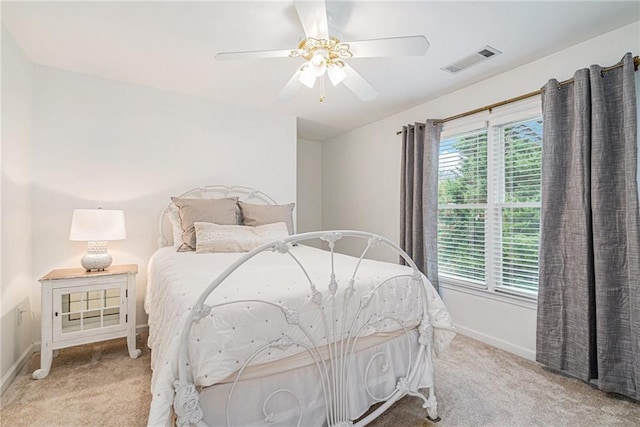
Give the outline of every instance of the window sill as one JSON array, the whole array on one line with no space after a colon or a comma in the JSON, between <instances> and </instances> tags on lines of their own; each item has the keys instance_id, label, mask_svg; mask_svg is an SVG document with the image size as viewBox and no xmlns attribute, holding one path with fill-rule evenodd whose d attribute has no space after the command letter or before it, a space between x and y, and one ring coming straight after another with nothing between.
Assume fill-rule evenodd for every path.
<instances>
[{"instance_id":1,"label":"window sill","mask_svg":"<svg viewBox=\"0 0 640 427\"><path fill-rule=\"evenodd\" d=\"M439 278L439 286L442 288L464 293L509 304L514 305L533 310L537 310L537 298L499 292L477 287L476 286L463 284L459 282L454 282L446 278Z\"/></svg>"}]
</instances>

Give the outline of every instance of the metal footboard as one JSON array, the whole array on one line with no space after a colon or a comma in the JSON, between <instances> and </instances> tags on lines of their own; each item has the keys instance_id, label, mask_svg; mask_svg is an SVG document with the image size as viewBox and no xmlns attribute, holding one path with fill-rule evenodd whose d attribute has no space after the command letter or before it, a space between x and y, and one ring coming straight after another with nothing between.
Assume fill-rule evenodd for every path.
<instances>
[{"instance_id":1,"label":"metal footboard","mask_svg":"<svg viewBox=\"0 0 640 427\"><path fill-rule=\"evenodd\" d=\"M427 389L426 395L416 387L420 366L427 366L431 369L433 330L428 312L428 282L407 254L394 243L387 239L367 232L351 231L324 231L293 235L285 239L263 245L241 256L211 283L202 293L192 307L181 332L178 365L179 378L174 382L175 395L174 408L178 425L205 425L198 391L189 368L189 339L192 326L221 307L233 304L265 304L279 312L287 324L298 329L304 339L295 339L285 333L267 344L256 349L239 367L227 398L226 412L226 425L232 425L229 410L229 403L234 395L235 388L245 370L262 352L285 350L295 345L307 352L311 357L319 376L318 387L321 387L325 405L326 424L333 427L364 426L372 421L405 395L417 396L421 399L430 419L438 421L437 406L433 386ZM421 312L418 317L418 354L407 354L406 375L397 378L395 389L388 396L375 396L365 383L361 393L368 393L373 400L385 402L358 421L350 420L349 407L349 379L353 369L353 356L359 339L365 335L367 327L385 321L395 322L409 340L409 332L404 322L389 312L371 313L371 307L367 308L378 291L389 284L391 278L386 278L359 298L354 298L358 274L362 261L369 250L377 245L384 245L399 254L413 271L409 274L392 278L405 278L409 286L419 286ZM247 299L211 305L206 304L208 297L227 277L254 257L265 252L274 252L291 257L305 275L310 294L310 300L321 314L326 340L324 344L317 341L300 319L300 314L295 307L289 307L279 302L257 299ZM293 244L321 239L329 249L331 262L327 295L323 295L291 248ZM336 244L345 238L364 239L366 245L347 283L338 283L335 272L334 257ZM298 425L305 425L301 401L290 388L280 388L265 397L262 410L266 424L277 420L278 415L269 410L271 398L279 394L289 394L298 406ZM376 353L371 358L365 370L365 377L371 374L370 367L374 360L386 356L382 353ZM343 316L336 316L336 311L341 305Z\"/></svg>"}]
</instances>

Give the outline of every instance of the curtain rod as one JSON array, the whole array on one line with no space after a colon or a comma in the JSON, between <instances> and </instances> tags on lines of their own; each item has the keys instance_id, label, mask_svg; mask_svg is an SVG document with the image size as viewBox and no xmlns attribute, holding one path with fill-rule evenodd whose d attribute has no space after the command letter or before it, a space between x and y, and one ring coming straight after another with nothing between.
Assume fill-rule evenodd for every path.
<instances>
[{"instance_id":1,"label":"curtain rod","mask_svg":"<svg viewBox=\"0 0 640 427\"><path fill-rule=\"evenodd\" d=\"M544 90L540 89L532 92L492 104L442 119L434 120L434 125L450 121L482 112L487 110L490 111L495 108L519 101L541 94ZM638 71L640 64L640 56L633 56L634 70ZM615 64L615 65L603 68L601 72L607 72L622 66L622 62ZM563 86L568 84L573 83L574 79L572 78L561 82L560 81L559 86ZM402 131L397 131L396 135L402 134Z\"/></svg>"}]
</instances>

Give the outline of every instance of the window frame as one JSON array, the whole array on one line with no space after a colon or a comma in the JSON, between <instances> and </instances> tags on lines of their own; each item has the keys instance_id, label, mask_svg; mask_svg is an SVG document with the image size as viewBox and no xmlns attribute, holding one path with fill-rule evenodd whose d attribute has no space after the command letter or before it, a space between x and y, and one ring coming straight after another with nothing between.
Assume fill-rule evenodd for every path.
<instances>
[{"instance_id":1,"label":"window frame","mask_svg":"<svg viewBox=\"0 0 640 427\"><path fill-rule=\"evenodd\" d=\"M537 292L514 288L499 286L496 281L496 273L494 268L498 254L502 253L501 247L496 247L501 239L493 230L502 230L502 208L512 204L516 207L523 207L528 204L534 207L540 207L540 202L506 203L498 198L504 197L504 139L500 128L511 124L529 120L540 119L542 116L541 99L539 95L531 98L470 116L444 123L439 143L444 140L482 129L487 129L487 202L478 204L458 206L482 208L486 209L485 226L485 284L479 281L467 280L455 277L439 272L439 282L444 289L449 288L459 290L476 295L499 300L507 300L523 306L530 307L537 302ZM454 208L455 204L447 204L444 208Z\"/></svg>"}]
</instances>

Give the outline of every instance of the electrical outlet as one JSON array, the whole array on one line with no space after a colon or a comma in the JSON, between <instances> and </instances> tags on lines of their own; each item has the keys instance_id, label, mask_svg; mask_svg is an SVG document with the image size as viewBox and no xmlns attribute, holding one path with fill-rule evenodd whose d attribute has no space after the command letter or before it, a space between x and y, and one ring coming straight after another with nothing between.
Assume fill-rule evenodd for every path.
<instances>
[{"instance_id":1,"label":"electrical outlet","mask_svg":"<svg viewBox=\"0 0 640 427\"><path fill-rule=\"evenodd\" d=\"M18 306L16 310L17 316L17 324L18 326L22 324L22 318L23 308L22 306Z\"/></svg>"}]
</instances>

